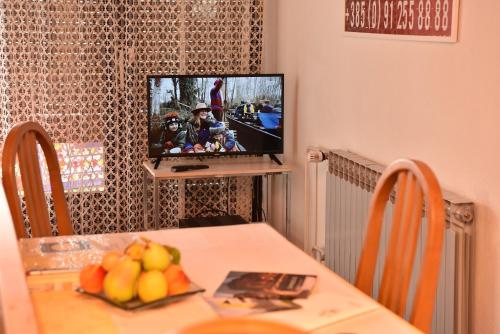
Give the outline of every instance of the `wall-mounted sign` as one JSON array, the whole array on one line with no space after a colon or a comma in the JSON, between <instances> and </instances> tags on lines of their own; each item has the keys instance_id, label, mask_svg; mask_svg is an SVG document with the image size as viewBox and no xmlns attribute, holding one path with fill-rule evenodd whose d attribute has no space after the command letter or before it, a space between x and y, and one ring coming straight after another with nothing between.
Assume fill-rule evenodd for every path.
<instances>
[{"instance_id":1,"label":"wall-mounted sign","mask_svg":"<svg viewBox=\"0 0 500 334\"><path fill-rule=\"evenodd\" d=\"M350 35L387 37L391 38L455 42L457 37L457 28L459 0L345 0L345 32Z\"/></svg>"}]
</instances>

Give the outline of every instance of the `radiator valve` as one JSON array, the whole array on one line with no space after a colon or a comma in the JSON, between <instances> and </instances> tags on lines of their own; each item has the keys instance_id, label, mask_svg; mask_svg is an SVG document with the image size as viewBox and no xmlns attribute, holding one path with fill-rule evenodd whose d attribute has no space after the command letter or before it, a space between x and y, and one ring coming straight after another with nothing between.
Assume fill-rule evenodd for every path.
<instances>
[{"instance_id":1,"label":"radiator valve","mask_svg":"<svg viewBox=\"0 0 500 334\"><path fill-rule=\"evenodd\" d=\"M318 163L323 161L327 159L327 155L320 150L316 149L311 149L307 151L307 161L310 162Z\"/></svg>"},{"instance_id":2,"label":"radiator valve","mask_svg":"<svg viewBox=\"0 0 500 334\"><path fill-rule=\"evenodd\" d=\"M312 254L316 261L317 261L323 264L325 263L325 251L323 247L315 246L312 249Z\"/></svg>"}]
</instances>

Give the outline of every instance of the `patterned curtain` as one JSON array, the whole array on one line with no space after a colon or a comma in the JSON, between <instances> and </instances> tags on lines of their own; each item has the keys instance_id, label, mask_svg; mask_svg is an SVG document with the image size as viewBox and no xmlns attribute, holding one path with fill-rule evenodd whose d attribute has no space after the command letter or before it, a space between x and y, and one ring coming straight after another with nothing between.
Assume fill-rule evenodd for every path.
<instances>
[{"instance_id":1,"label":"patterned curtain","mask_svg":"<svg viewBox=\"0 0 500 334\"><path fill-rule=\"evenodd\" d=\"M140 230L143 226L143 210L142 163L147 157L147 105L146 76L152 74L186 74L259 73L261 64L263 0L1 0L0 5L0 138L1 143L11 127L18 122L32 120L39 122L49 133L56 144L60 158L63 179L76 233L98 233Z\"/></svg>"}]
</instances>

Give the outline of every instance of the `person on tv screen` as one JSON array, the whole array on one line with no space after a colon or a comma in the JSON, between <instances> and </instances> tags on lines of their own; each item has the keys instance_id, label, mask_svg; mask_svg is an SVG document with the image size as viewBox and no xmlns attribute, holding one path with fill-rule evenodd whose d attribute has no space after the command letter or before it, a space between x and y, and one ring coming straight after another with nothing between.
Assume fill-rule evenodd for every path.
<instances>
[{"instance_id":1,"label":"person on tv screen","mask_svg":"<svg viewBox=\"0 0 500 334\"><path fill-rule=\"evenodd\" d=\"M186 124L186 143L184 147L184 152L191 153L200 153L205 152L205 146L210 138L210 127L221 127L225 126L222 122L218 122L213 116L209 114L210 108L204 103L198 103L192 111L193 116L188 121Z\"/></svg>"},{"instance_id":2,"label":"person on tv screen","mask_svg":"<svg viewBox=\"0 0 500 334\"><path fill-rule=\"evenodd\" d=\"M234 112L234 116L238 118L238 119L242 118L244 114L244 110L247 103L245 102L247 101L242 100L240 104L240 105L237 106Z\"/></svg>"},{"instance_id":3,"label":"person on tv screen","mask_svg":"<svg viewBox=\"0 0 500 334\"><path fill-rule=\"evenodd\" d=\"M207 142L205 145L206 152L234 152L245 151L242 145L237 142L234 138L234 132L222 126L212 127L209 130L211 134L211 138Z\"/></svg>"},{"instance_id":4,"label":"person on tv screen","mask_svg":"<svg viewBox=\"0 0 500 334\"><path fill-rule=\"evenodd\" d=\"M243 108L243 115L242 119L253 122L255 119L257 114L256 113L256 109L254 104L250 102L248 103L246 103Z\"/></svg>"},{"instance_id":5,"label":"person on tv screen","mask_svg":"<svg viewBox=\"0 0 500 334\"><path fill-rule=\"evenodd\" d=\"M255 112L255 107L253 103L247 103L249 104L245 104L243 111L243 112L245 115L252 114L252 116Z\"/></svg>"},{"instance_id":6,"label":"person on tv screen","mask_svg":"<svg viewBox=\"0 0 500 334\"><path fill-rule=\"evenodd\" d=\"M181 153L184 148L185 144L186 136L186 131L182 131L180 124L179 114L176 112L167 112L164 117L164 130L161 135L160 142L163 148L165 153Z\"/></svg>"},{"instance_id":7,"label":"person on tv screen","mask_svg":"<svg viewBox=\"0 0 500 334\"><path fill-rule=\"evenodd\" d=\"M270 100L269 100L265 99L267 100L262 100L260 101L259 110L257 111L265 113L269 113L273 111L273 106L270 102Z\"/></svg>"},{"instance_id":8,"label":"person on tv screen","mask_svg":"<svg viewBox=\"0 0 500 334\"><path fill-rule=\"evenodd\" d=\"M280 127L281 121L281 108L275 108L271 105L269 100L263 100L262 103L262 107L258 115L260 122L264 128L269 129L275 129Z\"/></svg>"},{"instance_id":9,"label":"person on tv screen","mask_svg":"<svg viewBox=\"0 0 500 334\"><path fill-rule=\"evenodd\" d=\"M225 149L223 144L224 136L223 131L224 133L224 128L210 128L209 130L211 134L209 141L205 144L205 148L206 152L225 152Z\"/></svg>"},{"instance_id":10,"label":"person on tv screen","mask_svg":"<svg viewBox=\"0 0 500 334\"><path fill-rule=\"evenodd\" d=\"M238 118L238 119L247 120L254 120L257 111L254 103L243 101L241 101L240 105L235 109L234 116Z\"/></svg>"},{"instance_id":11,"label":"person on tv screen","mask_svg":"<svg viewBox=\"0 0 500 334\"><path fill-rule=\"evenodd\" d=\"M223 85L223 80L219 78L219 79L215 80L214 85L210 92L211 104L211 110L214 116L218 121L222 121L223 111L223 104L222 97L220 92Z\"/></svg>"}]
</instances>

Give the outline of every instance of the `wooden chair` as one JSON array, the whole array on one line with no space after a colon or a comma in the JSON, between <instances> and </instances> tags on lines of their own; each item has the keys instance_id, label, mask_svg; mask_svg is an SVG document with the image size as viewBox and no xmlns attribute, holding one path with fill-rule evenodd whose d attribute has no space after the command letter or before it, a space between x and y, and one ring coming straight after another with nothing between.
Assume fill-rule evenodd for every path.
<instances>
[{"instance_id":1,"label":"wooden chair","mask_svg":"<svg viewBox=\"0 0 500 334\"><path fill-rule=\"evenodd\" d=\"M438 181L430 168L424 162L413 160L402 159L394 162L383 173L376 186L371 204L367 229L364 246L361 256L355 285L365 293L371 295L381 232L384 210L393 188L396 183L396 197L393 210L392 228L379 293L379 302L400 316L404 315L410 281L423 210L423 200L424 198L427 218L427 233L420 274L414 299L410 322L424 332L428 332L432 321L432 316L438 278L445 225L445 217L443 199Z\"/></svg>"},{"instance_id":2,"label":"wooden chair","mask_svg":"<svg viewBox=\"0 0 500 334\"><path fill-rule=\"evenodd\" d=\"M306 332L284 324L272 321L246 318L229 318L227 319L220 319L204 322L193 326L181 331L177 334L305 334Z\"/></svg>"},{"instance_id":3,"label":"wooden chair","mask_svg":"<svg viewBox=\"0 0 500 334\"><path fill-rule=\"evenodd\" d=\"M25 227L16 179L15 166L17 156L28 216L33 237L51 236L51 229L46 200L43 187L37 149L37 142L39 143L44 153L47 163L59 235L69 235L73 233L68 207L65 199L64 192L57 155L52 142L46 131L37 122L24 122L16 125L11 129L5 141L2 156L2 182L16 230L17 238L28 237Z\"/></svg>"}]
</instances>

